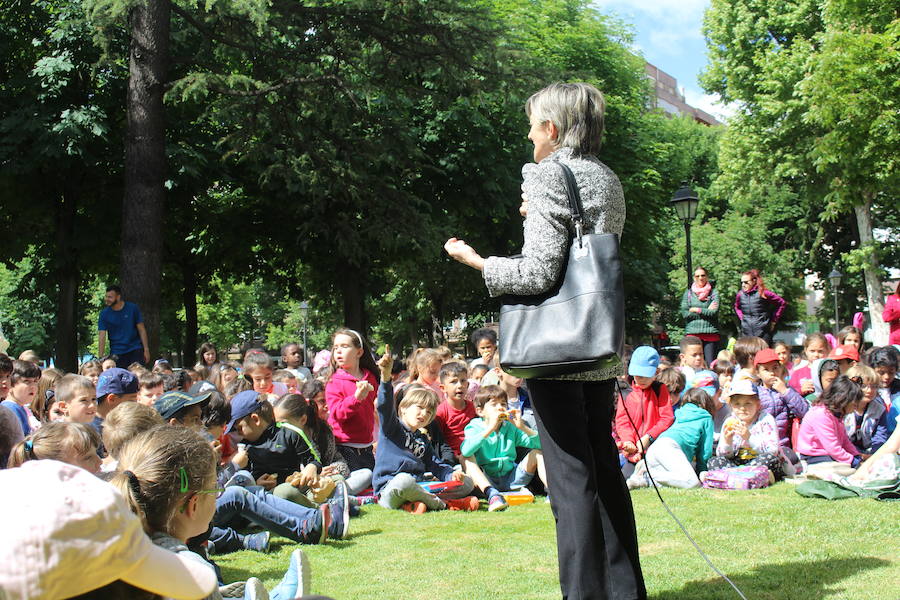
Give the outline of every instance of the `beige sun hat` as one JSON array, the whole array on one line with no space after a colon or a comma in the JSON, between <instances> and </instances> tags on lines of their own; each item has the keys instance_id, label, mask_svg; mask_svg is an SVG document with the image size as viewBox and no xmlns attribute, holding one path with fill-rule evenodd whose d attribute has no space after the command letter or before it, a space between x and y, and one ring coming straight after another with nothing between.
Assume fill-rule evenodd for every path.
<instances>
[{"instance_id":1,"label":"beige sun hat","mask_svg":"<svg viewBox=\"0 0 900 600\"><path fill-rule=\"evenodd\" d=\"M212 566L154 545L144 532L140 521L114 487L82 469L58 461L37 460L27 462L21 467L0 471L0 514L2 518L3 541L0 545L0 598L11 600L71 598L105 586L118 580L153 593L178 600L200 599L209 596L218 584Z\"/></svg>"}]
</instances>

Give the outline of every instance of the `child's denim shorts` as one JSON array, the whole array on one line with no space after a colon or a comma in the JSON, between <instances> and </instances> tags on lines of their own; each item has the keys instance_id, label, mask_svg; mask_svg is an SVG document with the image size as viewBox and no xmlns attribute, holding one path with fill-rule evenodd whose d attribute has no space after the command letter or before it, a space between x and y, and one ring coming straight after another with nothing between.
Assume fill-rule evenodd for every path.
<instances>
[{"instance_id":1,"label":"child's denim shorts","mask_svg":"<svg viewBox=\"0 0 900 600\"><path fill-rule=\"evenodd\" d=\"M517 465L515 468L510 470L507 474L498 476L492 476L485 474L493 487L500 491L505 492L521 488L529 484L535 475L527 472L523 469L521 465Z\"/></svg>"}]
</instances>

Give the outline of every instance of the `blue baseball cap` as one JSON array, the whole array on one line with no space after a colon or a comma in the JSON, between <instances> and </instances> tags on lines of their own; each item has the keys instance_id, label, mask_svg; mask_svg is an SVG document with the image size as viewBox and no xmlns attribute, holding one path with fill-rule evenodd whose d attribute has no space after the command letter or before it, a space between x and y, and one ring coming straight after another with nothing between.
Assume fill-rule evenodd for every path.
<instances>
[{"instance_id":1,"label":"blue baseball cap","mask_svg":"<svg viewBox=\"0 0 900 600\"><path fill-rule=\"evenodd\" d=\"M248 390L239 393L231 399L231 419L227 425L224 433L229 433L237 421L255 412L262 406L264 401L260 401L260 394L252 390Z\"/></svg>"},{"instance_id":2,"label":"blue baseball cap","mask_svg":"<svg viewBox=\"0 0 900 600\"><path fill-rule=\"evenodd\" d=\"M111 394L119 396L127 394L137 393L139 387L137 378L134 374L127 370L119 368L112 368L105 371L100 374L97 383L95 397L99 399Z\"/></svg>"},{"instance_id":3,"label":"blue baseball cap","mask_svg":"<svg viewBox=\"0 0 900 600\"><path fill-rule=\"evenodd\" d=\"M171 418L182 409L207 401L211 395L211 390L198 395L193 395L180 391L173 390L166 393L156 400L154 407L161 416L166 420Z\"/></svg>"},{"instance_id":4,"label":"blue baseball cap","mask_svg":"<svg viewBox=\"0 0 900 600\"><path fill-rule=\"evenodd\" d=\"M653 347L647 346L640 346L633 351L628 368L628 374L632 376L649 377L653 377L656 375L660 359L658 352Z\"/></svg>"}]
</instances>

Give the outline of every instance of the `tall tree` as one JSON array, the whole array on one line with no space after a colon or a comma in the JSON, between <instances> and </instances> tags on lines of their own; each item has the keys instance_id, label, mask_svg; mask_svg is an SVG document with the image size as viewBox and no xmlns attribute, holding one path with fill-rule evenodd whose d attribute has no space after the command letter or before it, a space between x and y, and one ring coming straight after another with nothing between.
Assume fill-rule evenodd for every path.
<instances>
[{"instance_id":1,"label":"tall tree","mask_svg":"<svg viewBox=\"0 0 900 600\"><path fill-rule=\"evenodd\" d=\"M159 343L161 271L163 244L163 219L165 207L166 149L166 126L163 99L166 87L169 58L170 5L168 0L145 0L132 6L129 17L130 25L129 75L127 101L127 127L125 149L125 187L122 208L122 221L120 281L128 298L141 306L151 347L146 349L152 356L157 354Z\"/></svg>"},{"instance_id":2,"label":"tall tree","mask_svg":"<svg viewBox=\"0 0 900 600\"><path fill-rule=\"evenodd\" d=\"M868 215L881 196L887 204L896 199L896 162L897 136L881 133L896 128L896 78L888 75L897 66L896 31L888 27L897 14L893 6L847 0L790 0L786 2L759 2L755 0L713 0L704 20L711 60L703 81L707 91L719 93L725 101L741 103L741 110L731 121L723 142L722 181L730 184L732 196L749 200L761 191L775 189L776 193L754 198L764 204L769 198L796 197L804 213L795 231L804 233L797 246L810 258L805 263L809 269L823 263L814 259L815 255L831 251L821 243L835 219L856 211L857 248L865 254L866 285L872 322L876 324L876 343L884 343L879 307L882 298ZM885 53L876 57L878 47Z\"/></svg>"},{"instance_id":3,"label":"tall tree","mask_svg":"<svg viewBox=\"0 0 900 600\"><path fill-rule=\"evenodd\" d=\"M877 345L887 344L889 326L880 319L885 305L878 251L873 234L873 207L897 204L900 182L900 90L900 11L889 3L830 0L824 4L824 31L816 37L820 47L808 64L806 77L798 87L809 106L805 119L823 128L825 133L813 141L811 156L817 169L828 177L830 192L827 198L832 215L852 208L856 221L860 247L854 250L863 271L870 316Z\"/></svg>"}]
</instances>

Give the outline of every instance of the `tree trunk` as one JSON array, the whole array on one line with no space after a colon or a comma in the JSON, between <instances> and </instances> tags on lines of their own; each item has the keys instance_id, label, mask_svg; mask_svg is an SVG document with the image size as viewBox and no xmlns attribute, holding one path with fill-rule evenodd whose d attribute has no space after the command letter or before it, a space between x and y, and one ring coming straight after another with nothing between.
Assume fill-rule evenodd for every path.
<instances>
[{"instance_id":1,"label":"tree trunk","mask_svg":"<svg viewBox=\"0 0 900 600\"><path fill-rule=\"evenodd\" d=\"M864 275L873 337L872 341L875 346L882 346L888 344L889 334L889 325L883 321L882 316L884 308L884 294L883 287L879 274L879 266L875 255L869 255L864 268ZM854 210L859 233L860 247L870 246L874 244L871 213L872 194L863 194L864 202L854 206Z\"/></svg>"},{"instance_id":2,"label":"tree trunk","mask_svg":"<svg viewBox=\"0 0 900 600\"><path fill-rule=\"evenodd\" d=\"M185 319L184 338L182 352L183 356L182 365L187 366L191 365L197 350L198 327L197 304L197 281L196 272L190 260L182 259L183 302L185 313Z\"/></svg>"},{"instance_id":3,"label":"tree trunk","mask_svg":"<svg viewBox=\"0 0 900 600\"><path fill-rule=\"evenodd\" d=\"M76 251L73 244L77 202L77 193L67 186L56 204L56 261L55 270L58 285L55 366L67 372L77 372L78 364L77 329L77 294L79 277Z\"/></svg>"},{"instance_id":4,"label":"tree trunk","mask_svg":"<svg viewBox=\"0 0 900 600\"><path fill-rule=\"evenodd\" d=\"M138 304L142 311L148 335L150 357L157 356L159 348L160 300L166 165L165 146L165 125L163 99L169 56L170 6L167 0L146 0L132 8L130 15L131 36L127 101L127 128L125 148L125 190L123 202L120 273L121 285L126 298Z\"/></svg>"},{"instance_id":5,"label":"tree trunk","mask_svg":"<svg viewBox=\"0 0 900 600\"><path fill-rule=\"evenodd\" d=\"M342 291L344 322L345 326L355 330L365 335L366 325L367 327L364 300L364 295L361 282L360 270L353 268L348 268L343 275L341 285Z\"/></svg>"}]
</instances>

